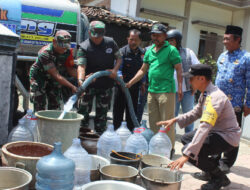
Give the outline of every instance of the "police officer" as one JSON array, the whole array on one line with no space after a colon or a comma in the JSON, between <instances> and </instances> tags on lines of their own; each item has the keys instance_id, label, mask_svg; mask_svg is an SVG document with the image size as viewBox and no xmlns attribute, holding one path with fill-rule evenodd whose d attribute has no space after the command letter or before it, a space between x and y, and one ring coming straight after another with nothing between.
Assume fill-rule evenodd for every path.
<instances>
[{"instance_id":1,"label":"police officer","mask_svg":"<svg viewBox=\"0 0 250 190\"><path fill-rule=\"evenodd\" d=\"M217 190L230 184L230 181L224 173L219 168L218 160L213 159L212 155L219 154L231 150L239 145L241 130L239 126L231 104L226 95L217 87L211 83L212 75L211 67L202 64L192 65L190 71L183 74L190 77L190 82L194 90L199 90L201 94L197 104L194 109L184 114L169 120L158 122L157 125L163 125L167 128L177 122L181 128L182 128L200 118L200 124L198 129L192 132L184 134L181 139L184 146L182 150L183 156L169 164L172 169L179 169L188 161L203 171L207 172L211 175L211 179L208 183L201 185L201 190Z\"/></svg>"},{"instance_id":2,"label":"police officer","mask_svg":"<svg viewBox=\"0 0 250 190\"><path fill-rule=\"evenodd\" d=\"M94 121L96 133L102 134L106 130L107 114L111 99L112 92L112 88L114 85L114 81L113 79L117 76L117 72L120 66L121 62L121 55L118 47L115 41L111 38L104 36L105 30L105 24L100 21L91 21L89 29L89 34L90 38L81 43L77 54L78 66L78 81L81 86L83 82L88 76L98 71L107 70L111 71L110 79L109 77L101 77L97 79L87 88L85 93L83 97L81 98L78 113L79 113L85 116L81 123L81 127L88 127L89 123L89 113L91 112L92 106L93 98L96 97L96 115Z\"/></svg>"},{"instance_id":3,"label":"police officer","mask_svg":"<svg viewBox=\"0 0 250 190\"><path fill-rule=\"evenodd\" d=\"M219 87L226 95L230 101L233 107L239 126L241 127L242 118L243 112L245 117L250 113L250 91L246 89L250 89L250 53L240 48L242 39L242 35L243 29L240 27L231 25L227 25L223 41L224 45L227 50L220 55L217 61L217 74L215 82L215 85ZM238 147L236 147L232 150L224 153L222 159L220 154L216 158L219 159L220 167L223 172L228 173L236 160L238 152ZM196 172L194 176L199 179L204 180L209 180L210 176L206 173L200 173Z\"/></svg>"},{"instance_id":4,"label":"police officer","mask_svg":"<svg viewBox=\"0 0 250 190\"><path fill-rule=\"evenodd\" d=\"M200 63L196 56L192 50L188 48L183 48L181 44L182 39L182 35L181 32L175 29L174 29L167 31L167 40L169 43L177 48L180 54L182 62L182 72L186 72L190 69L191 65L198 64ZM190 87L189 78L185 77L183 77L182 84L183 97L180 101L178 98L178 93L176 93L176 95L175 116L178 116L179 112L180 106L182 107L182 113L185 113L193 109L194 101L194 97L192 93L193 93ZM193 122L186 127L185 128L185 133L187 133L191 131L193 131L194 126ZM177 82L177 76L175 71L175 77L176 87L178 87Z\"/></svg>"},{"instance_id":5,"label":"police officer","mask_svg":"<svg viewBox=\"0 0 250 190\"><path fill-rule=\"evenodd\" d=\"M75 78L77 74L74 65L73 52L70 48L71 36L66 30L61 30L56 33L53 43L47 45L42 48L38 53L38 57L35 63L31 66L30 71L30 99L34 106L34 111L45 110L46 108L46 102L48 102L48 109L60 109L60 103L63 98L62 91L63 86L71 89L73 93L78 89L70 82L64 77L71 76Z\"/></svg>"}]
</instances>

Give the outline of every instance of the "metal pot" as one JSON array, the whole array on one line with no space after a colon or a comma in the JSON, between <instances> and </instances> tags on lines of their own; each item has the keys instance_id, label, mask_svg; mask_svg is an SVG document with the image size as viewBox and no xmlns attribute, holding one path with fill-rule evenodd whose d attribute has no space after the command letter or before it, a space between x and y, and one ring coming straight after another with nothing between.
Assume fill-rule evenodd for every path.
<instances>
[{"instance_id":1,"label":"metal pot","mask_svg":"<svg viewBox=\"0 0 250 190\"><path fill-rule=\"evenodd\" d=\"M82 190L147 190L142 187L137 185L136 185L132 183L120 181L106 180L102 181L98 181L89 183L82 186Z\"/></svg>"},{"instance_id":2,"label":"metal pot","mask_svg":"<svg viewBox=\"0 0 250 190\"><path fill-rule=\"evenodd\" d=\"M28 172L22 169L11 167L0 167L0 189L17 190L29 190L29 185L32 179L32 175Z\"/></svg>"},{"instance_id":3,"label":"metal pot","mask_svg":"<svg viewBox=\"0 0 250 190\"><path fill-rule=\"evenodd\" d=\"M150 167L168 167L168 164L172 161L166 157L158 155L150 154L146 155L143 155L141 161L141 168Z\"/></svg>"},{"instance_id":4,"label":"metal pot","mask_svg":"<svg viewBox=\"0 0 250 190\"><path fill-rule=\"evenodd\" d=\"M168 168L156 167L149 167L142 169L140 172L140 174L142 181L143 186L148 190L180 190L182 179L183 181L182 174L178 171L172 171Z\"/></svg>"},{"instance_id":5,"label":"metal pot","mask_svg":"<svg viewBox=\"0 0 250 190\"><path fill-rule=\"evenodd\" d=\"M138 169L138 168L140 164L141 156L137 154L128 152L116 152L119 154L117 154L113 152L110 153L110 158L111 164L127 165L130 166L134 167ZM123 156L128 157L134 159L132 160L128 159L123 157Z\"/></svg>"},{"instance_id":6,"label":"metal pot","mask_svg":"<svg viewBox=\"0 0 250 190\"><path fill-rule=\"evenodd\" d=\"M90 179L91 181L95 181L100 180L100 174L99 169L105 166L110 164L110 162L106 159L100 156L96 155L90 155L91 159L91 164L92 162L90 173Z\"/></svg>"},{"instance_id":7,"label":"metal pot","mask_svg":"<svg viewBox=\"0 0 250 190\"><path fill-rule=\"evenodd\" d=\"M135 183L136 179L138 175L138 170L135 168L130 166L120 165L113 164L105 166L100 169L101 177L102 180L112 180L125 181L133 183Z\"/></svg>"},{"instance_id":8,"label":"metal pot","mask_svg":"<svg viewBox=\"0 0 250 190\"><path fill-rule=\"evenodd\" d=\"M90 154L97 154L97 143L100 136L98 134L91 132L86 132L88 133L84 133L79 136L79 139L80 137L82 147Z\"/></svg>"}]
</instances>

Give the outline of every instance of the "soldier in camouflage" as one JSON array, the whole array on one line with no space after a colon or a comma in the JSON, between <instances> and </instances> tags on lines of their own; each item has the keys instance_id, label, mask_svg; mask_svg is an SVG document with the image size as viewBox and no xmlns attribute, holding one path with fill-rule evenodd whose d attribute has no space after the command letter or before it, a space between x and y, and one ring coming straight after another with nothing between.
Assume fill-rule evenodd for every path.
<instances>
[{"instance_id":1,"label":"soldier in camouflage","mask_svg":"<svg viewBox=\"0 0 250 190\"><path fill-rule=\"evenodd\" d=\"M77 77L77 73L74 67L73 51L70 47L71 36L68 32L64 30L59 30L56 34L54 39L52 43L45 46L38 52L38 57L34 64L30 67L30 99L34 106L34 111L45 110L47 102L47 110L60 109L60 105L62 98L62 87L68 88L72 90L72 93L76 92L77 88L65 78L66 76Z\"/></svg>"},{"instance_id":2,"label":"soldier in camouflage","mask_svg":"<svg viewBox=\"0 0 250 190\"><path fill-rule=\"evenodd\" d=\"M115 41L111 38L104 36L105 30L105 24L100 21L91 21L89 29L89 34L90 38L81 43L77 54L78 66L78 81L79 85L82 85L83 81L93 73L104 70L110 70L111 72L110 77L103 77L96 79L93 83L88 86L84 95L80 100L79 108L78 113L84 115L84 119L83 119L81 124L83 128L88 127L89 123L89 114L91 111L93 98L96 97L96 115L94 121L95 125L95 129L97 133L101 134L106 130L107 114L111 99L112 92L112 88L114 84L114 80L113 79L117 76L117 72L120 66L121 62L121 55L118 47ZM114 62L116 63L114 67Z\"/></svg>"}]
</instances>

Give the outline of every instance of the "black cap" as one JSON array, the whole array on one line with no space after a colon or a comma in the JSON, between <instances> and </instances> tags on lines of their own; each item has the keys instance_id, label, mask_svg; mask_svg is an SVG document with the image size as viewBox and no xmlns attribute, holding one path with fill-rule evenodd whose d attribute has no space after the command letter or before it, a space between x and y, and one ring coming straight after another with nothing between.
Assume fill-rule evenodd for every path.
<instances>
[{"instance_id":1,"label":"black cap","mask_svg":"<svg viewBox=\"0 0 250 190\"><path fill-rule=\"evenodd\" d=\"M167 29L165 25L161 24L157 23L159 24L155 24L153 25L150 33L152 34L153 33L166 33L167 31Z\"/></svg>"},{"instance_id":2,"label":"black cap","mask_svg":"<svg viewBox=\"0 0 250 190\"><path fill-rule=\"evenodd\" d=\"M240 27L231 25L227 25L226 28L225 34L230 34L242 36L243 29Z\"/></svg>"},{"instance_id":3,"label":"black cap","mask_svg":"<svg viewBox=\"0 0 250 190\"><path fill-rule=\"evenodd\" d=\"M201 76L205 76L210 79L212 76L212 69L209 65L203 64L194 64L196 65L192 65L188 72L183 73L182 75L186 77Z\"/></svg>"}]
</instances>

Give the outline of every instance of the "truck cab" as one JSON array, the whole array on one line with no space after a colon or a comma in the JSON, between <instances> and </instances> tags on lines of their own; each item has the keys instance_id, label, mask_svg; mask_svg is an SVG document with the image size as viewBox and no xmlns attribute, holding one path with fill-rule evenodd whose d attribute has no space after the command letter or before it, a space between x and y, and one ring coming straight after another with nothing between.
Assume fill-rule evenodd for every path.
<instances>
[{"instance_id":1,"label":"truck cab","mask_svg":"<svg viewBox=\"0 0 250 190\"><path fill-rule=\"evenodd\" d=\"M20 43L17 49L16 80L16 85L26 101L23 106L25 110L28 108L29 73L29 69L32 63L36 60L37 54L41 47L51 43L55 35L58 30L67 30L72 36L71 47L76 51L78 43L79 44L88 37L88 18L81 12L81 8L78 0L42 0L38 1L30 0L0 0L0 22L7 27L20 36Z\"/></svg>"}]
</instances>

